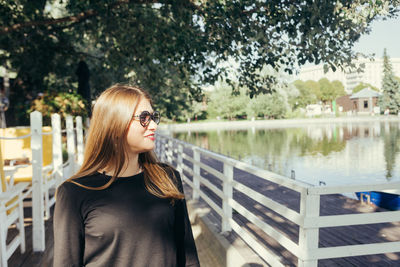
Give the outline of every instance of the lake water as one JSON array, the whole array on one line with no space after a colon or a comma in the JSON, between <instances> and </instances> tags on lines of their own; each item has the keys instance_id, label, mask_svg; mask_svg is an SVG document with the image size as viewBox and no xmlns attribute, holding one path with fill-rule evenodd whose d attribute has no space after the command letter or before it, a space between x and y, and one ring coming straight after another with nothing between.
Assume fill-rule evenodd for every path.
<instances>
[{"instance_id":1,"label":"lake water","mask_svg":"<svg viewBox=\"0 0 400 267\"><path fill-rule=\"evenodd\" d=\"M252 128L240 130L222 130L173 133L174 137L212 151L226 155L261 168L268 169L290 178L293 170L295 174L295 179L316 185L322 182L328 185L359 184L372 183L382 183L400 180L400 161L399 157L400 145L400 122L379 122L375 122L328 124L310 124L304 127L276 128L268 128L260 129Z\"/></svg>"}]
</instances>

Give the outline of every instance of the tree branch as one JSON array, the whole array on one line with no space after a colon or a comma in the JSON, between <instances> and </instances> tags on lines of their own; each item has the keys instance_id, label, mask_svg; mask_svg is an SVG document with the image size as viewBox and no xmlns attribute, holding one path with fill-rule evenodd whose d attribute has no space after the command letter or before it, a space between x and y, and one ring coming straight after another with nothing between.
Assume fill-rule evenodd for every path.
<instances>
[{"instance_id":1,"label":"tree branch","mask_svg":"<svg viewBox=\"0 0 400 267\"><path fill-rule=\"evenodd\" d=\"M85 20L98 14L98 12L94 10L87 10L89 11L82 12L76 15L61 18L57 19L49 19L37 21L31 21L23 23L18 23L11 26L1 27L0 30L0 34L2 35L17 31L23 28L39 26L50 25L58 24L66 22L79 22Z\"/></svg>"},{"instance_id":2,"label":"tree branch","mask_svg":"<svg viewBox=\"0 0 400 267\"><path fill-rule=\"evenodd\" d=\"M68 22L72 22L74 24L81 22L89 18L99 15L99 11L92 9L85 11L78 14L61 18L55 19L48 19L36 21L31 21L22 23L18 23L11 26L0 27L0 35L2 35L17 31L24 28L39 26L44 26L55 25ZM110 4L109 9L113 9L118 7L123 4L127 4L133 2L143 4L155 3L159 1L149 0L140 0L136 1L123 0Z\"/></svg>"}]
</instances>

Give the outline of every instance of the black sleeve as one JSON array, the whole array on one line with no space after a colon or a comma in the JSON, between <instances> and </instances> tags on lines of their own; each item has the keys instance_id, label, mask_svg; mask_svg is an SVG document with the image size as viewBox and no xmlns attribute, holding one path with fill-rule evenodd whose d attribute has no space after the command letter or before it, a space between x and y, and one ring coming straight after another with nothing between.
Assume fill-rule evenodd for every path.
<instances>
[{"instance_id":1,"label":"black sleeve","mask_svg":"<svg viewBox=\"0 0 400 267\"><path fill-rule=\"evenodd\" d=\"M56 267L69 266L67 267L76 266L83 266L84 236L84 231L83 220L80 211L80 207L78 195L76 191L76 187L72 184L68 182L64 182L57 190L53 224L54 234L54 253L53 266Z\"/></svg>"},{"instance_id":2,"label":"black sleeve","mask_svg":"<svg viewBox=\"0 0 400 267\"><path fill-rule=\"evenodd\" d=\"M179 267L196 266L200 266L196 246L194 240L190 222L187 209L186 200L182 199L183 200L176 200L175 205L176 205L175 210L175 237L177 249L177 262ZM179 190L183 193L183 188L181 178L179 173L175 171L175 177L176 175Z\"/></svg>"}]
</instances>

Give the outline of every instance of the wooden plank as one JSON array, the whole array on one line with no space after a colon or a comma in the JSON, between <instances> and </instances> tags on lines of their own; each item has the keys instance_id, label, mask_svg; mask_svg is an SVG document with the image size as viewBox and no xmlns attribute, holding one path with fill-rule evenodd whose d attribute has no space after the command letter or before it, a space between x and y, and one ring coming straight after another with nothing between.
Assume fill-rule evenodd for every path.
<instances>
[{"instance_id":1,"label":"wooden plank","mask_svg":"<svg viewBox=\"0 0 400 267\"><path fill-rule=\"evenodd\" d=\"M193 171L194 175L193 176L193 182L194 188L192 198L196 200L199 198L200 186L200 180L197 178L200 177L200 166L197 164L200 162L201 156L198 150L198 149L193 148L193 156L194 160L193 167Z\"/></svg>"},{"instance_id":2,"label":"wooden plank","mask_svg":"<svg viewBox=\"0 0 400 267\"><path fill-rule=\"evenodd\" d=\"M244 194L276 212L280 215L299 225L303 225L303 217L298 213L285 206L282 205L246 186L235 181L232 182L234 188L244 193Z\"/></svg>"},{"instance_id":3,"label":"wooden plank","mask_svg":"<svg viewBox=\"0 0 400 267\"><path fill-rule=\"evenodd\" d=\"M352 185L333 186L313 187L308 189L308 193L311 194L316 195L333 194L348 193L355 192L372 191L395 190L400 190L400 182L387 182L389 183L374 184Z\"/></svg>"},{"instance_id":4,"label":"wooden plank","mask_svg":"<svg viewBox=\"0 0 400 267\"><path fill-rule=\"evenodd\" d=\"M193 188L193 184L189 179L184 173L182 173L183 179L184 182L188 184L191 188Z\"/></svg>"},{"instance_id":5,"label":"wooden plank","mask_svg":"<svg viewBox=\"0 0 400 267\"><path fill-rule=\"evenodd\" d=\"M299 256L299 246L291 240L281 233L269 225L258 218L244 207L234 200L233 199L229 199L229 203L230 203L233 209L234 209L249 220L249 221L253 223L266 233L268 235L273 238L281 245L292 252L294 255Z\"/></svg>"},{"instance_id":6,"label":"wooden plank","mask_svg":"<svg viewBox=\"0 0 400 267\"><path fill-rule=\"evenodd\" d=\"M202 184L206 186L206 187L212 191L218 196L223 199L224 197L224 195L222 191L213 184L206 179L201 176L197 176L197 180L198 178Z\"/></svg>"},{"instance_id":7,"label":"wooden plank","mask_svg":"<svg viewBox=\"0 0 400 267\"><path fill-rule=\"evenodd\" d=\"M311 250L309 254L309 259L323 259L343 257L348 257L365 255L374 254L389 253L400 252L400 242L386 242L384 243L366 244L358 245L346 246L323 248L319 248L315 250Z\"/></svg>"},{"instance_id":8,"label":"wooden plank","mask_svg":"<svg viewBox=\"0 0 400 267\"><path fill-rule=\"evenodd\" d=\"M200 191L199 193L200 197L202 197L206 202L206 203L212 207L214 211L216 211L222 218L223 214L223 211L210 197L205 194L203 193L205 192Z\"/></svg>"},{"instance_id":9,"label":"wooden plank","mask_svg":"<svg viewBox=\"0 0 400 267\"><path fill-rule=\"evenodd\" d=\"M233 165L235 166L234 167L251 173L261 178L288 188L289 188L298 192L306 192L307 188L313 186L296 180L293 180L287 177L271 172L250 165L239 161L237 161L237 163Z\"/></svg>"},{"instance_id":10,"label":"wooden plank","mask_svg":"<svg viewBox=\"0 0 400 267\"><path fill-rule=\"evenodd\" d=\"M249 234L238 224L232 219L230 219L230 223L233 230L249 245L252 249L258 253L258 255L272 266L277 267L283 267L282 261L281 257L270 250L266 248L259 242Z\"/></svg>"},{"instance_id":11,"label":"wooden plank","mask_svg":"<svg viewBox=\"0 0 400 267\"><path fill-rule=\"evenodd\" d=\"M43 163L43 153L42 130L42 115L39 111L35 111L30 114L31 129L31 133L32 167L32 201L33 233L33 247L34 251L45 251L45 229L43 216L44 212L44 203L43 196L44 192L43 185L43 175L42 171Z\"/></svg>"},{"instance_id":12,"label":"wooden plank","mask_svg":"<svg viewBox=\"0 0 400 267\"><path fill-rule=\"evenodd\" d=\"M225 178L223 173L220 172L213 168L212 168L209 166L201 162L200 162L196 164L199 164L201 168L210 173L221 180L222 181L224 181Z\"/></svg>"},{"instance_id":13,"label":"wooden plank","mask_svg":"<svg viewBox=\"0 0 400 267\"><path fill-rule=\"evenodd\" d=\"M388 212L371 213L367 213L343 215L335 215L315 217L306 218L304 222L305 227L314 228L345 226L380 223L395 222L400 221L400 211L386 211Z\"/></svg>"},{"instance_id":14,"label":"wooden plank","mask_svg":"<svg viewBox=\"0 0 400 267\"><path fill-rule=\"evenodd\" d=\"M298 267L317 267L317 260L309 258L309 254L311 250L318 248L319 242L319 228L308 228L302 225L299 230L299 249L301 252L298 259ZM300 202L300 214L306 218L319 216L320 212L320 195L309 195L302 192Z\"/></svg>"},{"instance_id":15,"label":"wooden plank","mask_svg":"<svg viewBox=\"0 0 400 267\"><path fill-rule=\"evenodd\" d=\"M194 174L193 170L186 165L183 164L182 169L182 170L187 172L191 175L193 176Z\"/></svg>"},{"instance_id":16,"label":"wooden plank","mask_svg":"<svg viewBox=\"0 0 400 267\"><path fill-rule=\"evenodd\" d=\"M7 250L6 257L7 259L10 258L10 257L18 247L21 244L20 239L20 235L18 235L7 245L6 252Z\"/></svg>"}]
</instances>

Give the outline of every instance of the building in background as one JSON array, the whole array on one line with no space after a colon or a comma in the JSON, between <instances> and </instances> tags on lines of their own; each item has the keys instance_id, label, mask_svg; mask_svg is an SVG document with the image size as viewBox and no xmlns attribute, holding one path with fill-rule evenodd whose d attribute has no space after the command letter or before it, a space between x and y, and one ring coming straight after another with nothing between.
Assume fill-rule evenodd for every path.
<instances>
[{"instance_id":1,"label":"building in background","mask_svg":"<svg viewBox=\"0 0 400 267\"><path fill-rule=\"evenodd\" d=\"M350 101L351 94L347 94L349 95L342 96L337 98L336 100L336 104L339 112L348 112L353 110L353 104L351 100Z\"/></svg>"},{"instance_id":2,"label":"building in background","mask_svg":"<svg viewBox=\"0 0 400 267\"><path fill-rule=\"evenodd\" d=\"M380 110L378 106L378 99L380 95L380 93L373 90L369 88L364 88L364 89L350 96L350 100L352 101L353 109L357 114L380 114Z\"/></svg>"},{"instance_id":3,"label":"building in background","mask_svg":"<svg viewBox=\"0 0 400 267\"><path fill-rule=\"evenodd\" d=\"M311 66L302 68L297 78L304 81L310 80L317 81L322 78L326 78L331 81L338 80L342 82L347 93L351 93L353 88L355 88L358 84L363 83L367 83L380 89L381 89L381 85L383 76L383 58L378 58L371 62L369 59L359 59L354 63L358 66L363 63L365 64L364 72L360 73L353 72L347 73L338 69L334 72L331 70L324 74L323 65ZM400 77L400 58L389 58L392 65L394 74L395 76Z\"/></svg>"}]
</instances>

